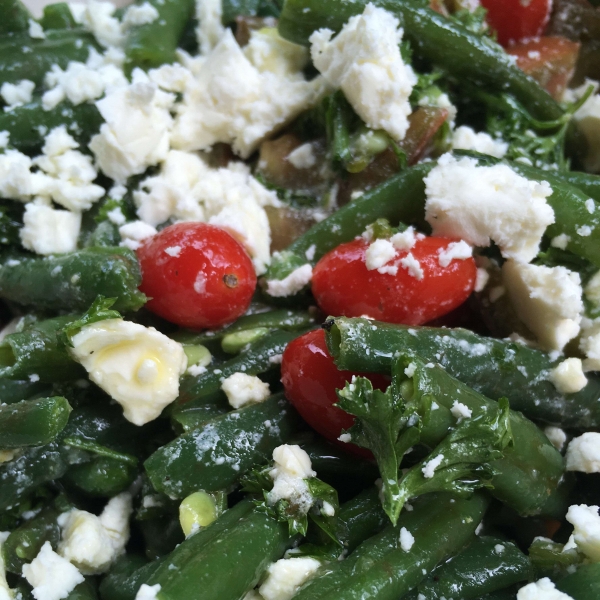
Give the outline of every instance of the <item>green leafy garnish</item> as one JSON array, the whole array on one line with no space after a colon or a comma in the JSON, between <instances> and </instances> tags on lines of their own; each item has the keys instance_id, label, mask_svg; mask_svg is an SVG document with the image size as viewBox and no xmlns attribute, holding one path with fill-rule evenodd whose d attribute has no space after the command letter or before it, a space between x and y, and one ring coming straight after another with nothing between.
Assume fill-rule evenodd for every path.
<instances>
[{"instance_id":1,"label":"green leafy garnish","mask_svg":"<svg viewBox=\"0 0 600 600\"><path fill-rule=\"evenodd\" d=\"M109 298L99 295L82 317L66 325L58 334L58 338L61 343L67 347L74 347L70 339L79 332L85 326L103 320L121 318L121 314L117 311L111 309L117 299L113 298Z\"/></svg>"}]
</instances>

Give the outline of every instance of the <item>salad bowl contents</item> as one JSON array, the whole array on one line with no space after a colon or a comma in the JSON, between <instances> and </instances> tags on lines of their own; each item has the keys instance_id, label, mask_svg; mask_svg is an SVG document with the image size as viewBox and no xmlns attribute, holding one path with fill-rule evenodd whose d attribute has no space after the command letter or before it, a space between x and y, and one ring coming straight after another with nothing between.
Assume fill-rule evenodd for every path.
<instances>
[{"instance_id":1,"label":"salad bowl contents","mask_svg":"<svg viewBox=\"0 0 600 600\"><path fill-rule=\"evenodd\" d=\"M0 600L476 600L597 600L600 596L600 126L599 68L600 10L589 0L353 0L141 0L122 9L102 0L49 4L36 19L20 0L0 0L0 306L4 326L0 335Z\"/></svg>"}]
</instances>

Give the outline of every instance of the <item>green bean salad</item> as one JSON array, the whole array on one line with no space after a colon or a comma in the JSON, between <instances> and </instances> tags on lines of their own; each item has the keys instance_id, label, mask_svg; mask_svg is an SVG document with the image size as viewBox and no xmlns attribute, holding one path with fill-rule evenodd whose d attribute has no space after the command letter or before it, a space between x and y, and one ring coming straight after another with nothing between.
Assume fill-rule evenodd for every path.
<instances>
[{"instance_id":1,"label":"green bean salad","mask_svg":"<svg viewBox=\"0 0 600 600\"><path fill-rule=\"evenodd\" d=\"M0 0L0 473L0 600L597 600L600 596L600 101L600 9L593 0L137 0L123 9L101 0L49 4L37 19L20 0Z\"/></svg>"}]
</instances>

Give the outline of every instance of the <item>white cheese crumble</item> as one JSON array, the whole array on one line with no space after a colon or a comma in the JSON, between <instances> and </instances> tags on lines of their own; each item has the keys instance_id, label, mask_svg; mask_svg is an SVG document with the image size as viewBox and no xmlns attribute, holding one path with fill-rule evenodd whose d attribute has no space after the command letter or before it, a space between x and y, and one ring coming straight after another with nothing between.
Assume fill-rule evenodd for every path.
<instances>
[{"instance_id":1,"label":"white cheese crumble","mask_svg":"<svg viewBox=\"0 0 600 600\"><path fill-rule=\"evenodd\" d=\"M351 443L352 438L351 434L347 433L342 433L337 439L343 443Z\"/></svg>"},{"instance_id":2,"label":"white cheese crumble","mask_svg":"<svg viewBox=\"0 0 600 600\"><path fill-rule=\"evenodd\" d=\"M542 237L548 225L554 223L554 212L545 199L553 192L546 182L541 183L530 181L517 174L506 165L478 166L476 160L465 157L457 160L449 153L439 159L438 163L424 180L426 185L426 219L432 227L434 235L462 239L474 246L489 246L491 239L498 245L504 257L527 263L537 255Z\"/></svg>"},{"instance_id":3,"label":"white cheese crumble","mask_svg":"<svg viewBox=\"0 0 600 600\"><path fill-rule=\"evenodd\" d=\"M114 497L107 504L103 512L99 517L83 510L73 509L60 515L58 521L62 531L62 538L58 548L58 553L72 563L85 575L99 574L106 572L119 556L124 553L126 545L129 539L129 518L132 512L132 495L126 492Z\"/></svg>"},{"instance_id":4,"label":"white cheese crumble","mask_svg":"<svg viewBox=\"0 0 600 600\"><path fill-rule=\"evenodd\" d=\"M28 33L31 38L36 39L45 39L45 34L43 29L41 25L37 22L32 19L29 19L28 24Z\"/></svg>"},{"instance_id":5,"label":"white cheese crumble","mask_svg":"<svg viewBox=\"0 0 600 600\"><path fill-rule=\"evenodd\" d=\"M399 263L402 267L408 271L409 275L417 279L418 280L422 280L424 277L424 272L418 260L414 256L410 251L406 256L400 259Z\"/></svg>"},{"instance_id":6,"label":"white cheese crumble","mask_svg":"<svg viewBox=\"0 0 600 600\"><path fill-rule=\"evenodd\" d=\"M159 18L159 13L157 9L148 2L144 2L143 4L133 4L127 7L122 19L122 28L127 29L134 27L152 23Z\"/></svg>"},{"instance_id":7,"label":"white cheese crumble","mask_svg":"<svg viewBox=\"0 0 600 600\"><path fill-rule=\"evenodd\" d=\"M296 116L316 103L327 89L321 77L306 82L302 70L309 58L305 49L284 40L273 31L252 32L249 44L242 51L230 30L226 29L218 44L203 61L187 86L181 103L177 105L177 114L171 135L172 148L190 151L207 149L218 142L231 143L235 152L246 159L266 137L293 120Z\"/></svg>"},{"instance_id":8,"label":"white cheese crumble","mask_svg":"<svg viewBox=\"0 0 600 600\"><path fill-rule=\"evenodd\" d=\"M187 359L182 346L153 328L117 319L110 319L84 326L72 339L71 355L88 371L90 379L105 391L123 407L125 418L137 425L142 425L157 418L165 406L174 401L179 391L179 377L186 371Z\"/></svg>"},{"instance_id":9,"label":"white cheese crumble","mask_svg":"<svg viewBox=\"0 0 600 600\"><path fill-rule=\"evenodd\" d=\"M453 260L465 260L472 257L473 250L471 246L462 240L457 242L452 242L445 248L438 249L438 261L440 266L444 267L448 267Z\"/></svg>"},{"instance_id":10,"label":"white cheese crumble","mask_svg":"<svg viewBox=\"0 0 600 600\"><path fill-rule=\"evenodd\" d=\"M528 584L520 589L517 594L517 600L573 600L572 597L556 589L554 583L548 578L543 578L536 582Z\"/></svg>"},{"instance_id":11,"label":"white cheese crumble","mask_svg":"<svg viewBox=\"0 0 600 600\"><path fill-rule=\"evenodd\" d=\"M89 0L86 2L72 2L68 4L75 21L90 31L101 45L105 47L120 46L123 44L125 38L124 31L118 19L113 15L117 7L113 2L93 0Z\"/></svg>"},{"instance_id":12,"label":"white cheese crumble","mask_svg":"<svg viewBox=\"0 0 600 600\"><path fill-rule=\"evenodd\" d=\"M168 255L172 257L177 257L180 255L182 248L178 245L174 245L176 246L172 246L165 248L164 252Z\"/></svg>"},{"instance_id":13,"label":"white cheese crumble","mask_svg":"<svg viewBox=\"0 0 600 600\"><path fill-rule=\"evenodd\" d=\"M36 600L60 600L68 595L76 586L84 581L84 577L75 566L52 550L51 544L47 541L43 545L39 553L30 564L24 564L22 568L22 575L33 588L32 593Z\"/></svg>"},{"instance_id":14,"label":"white cheese crumble","mask_svg":"<svg viewBox=\"0 0 600 600\"><path fill-rule=\"evenodd\" d=\"M595 212L596 208L596 204L594 200L590 198L585 201L585 206L589 213L592 214Z\"/></svg>"},{"instance_id":15,"label":"white cheese crumble","mask_svg":"<svg viewBox=\"0 0 600 600\"><path fill-rule=\"evenodd\" d=\"M297 268L282 280L267 280L267 293L274 297L285 297L290 296L302 290L312 279L312 266L308 263Z\"/></svg>"},{"instance_id":16,"label":"white cheese crumble","mask_svg":"<svg viewBox=\"0 0 600 600\"><path fill-rule=\"evenodd\" d=\"M309 142L296 148L288 154L286 160L292 164L297 169L307 169L315 166L317 160L313 149L313 145Z\"/></svg>"},{"instance_id":17,"label":"white cheese crumble","mask_svg":"<svg viewBox=\"0 0 600 600\"><path fill-rule=\"evenodd\" d=\"M24 79L15 84L4 82L0 88L0 94L7 105L3 110L7 111L27 103L31 102L33 90L35 89L35 83L32 81Z\"/></svg>"},{"instance_id":18,"label":"white cheese crumble","mask_svg":"<svg viewBox=\"0 0 600 600\"><path fill-rule=\"evenodd\" d=\"M583 361L583 367L584 371L596 371L600 370L600 319L591 320L583 317L582 324L582 332L579 347L586 357Z\"/></svg>"},{"instance_id":19,"label":"white cheese crumble","mask_svg":"<svg viewBox=\"0 0 600 600\"><path fill-rule=\"evenodd\" d=\"M396 256L396 249L390 240L380 238L371 243L365 252L365 262L367 270L372 270L379 269L383 267Z\"/></svg>"},{"instance_id":20,"label":"white cheese crumble","mask_svg":"<svg viewBox=\"0 0 600 600\"><path fill-rule=\"evenodd\" d=\"M471 128L467 126L460 126L454 130L452 137L452 149L471 150L499 158L504 157L508 149L508 144L502 140L493 138L488 134L484 132L476 132Z\"/></svg>"},{"instance_id":21,"label":"white cheese crumble","mask_svg":"<svg viewBox=\"0 0 600 600\"><path fill-rule=\"evenodd\" d=\"M410 551L415 541L414 536L403 526L400 531L400 545L402 550L406 552Z\"/></svg>"},{"instance_id":22,"label":"white cheese crumble","mask_svg":"<svg viewBox=\"0 0 600 600\"><path fill-rule=\"evenodd\" d=\"M398 20L389 12L368 3L362 14L351 18L332 41L333 30L321 29L313 33L310 38L312 59L315 66L324 76L331 86L342 89L346 97L356 112L371 129L384 129L397 141L402 140L408 128L408 118L412 110L408 99L417 80L411 67L403 62L399 48L403 33Z\"/></svg>"},{"instance_id":23,"label":"white cheese crumble","mask_svg":"<svg viewBox=\"0 0 600 600\"><path fill-rule=\"evenodd\" d=\"M65 253L74 251L77 246L77 241L81 225L81 214L65 210L54 209L42 202L36 201L26 205L23 217L23 226L19 233L22 245L26 248L38 254L45 255Z\"/></svg>"},{"instance_id":24,"label":"white cheese crumble","mask_svg":"<svg viewBox=\"0 0 600 600\"><path fill-rule=\"evenodd\" d=\"M170 150L166 156L158 175L144 179L133 195L139 218L144 222L154 227L168 220L207 222L224 228L243 244L252 259L256 272L263 275L270 262L270 227L265 206L279 206L279 201L275 192L268 190L250 174L250 169L242 162L232 162L226 167L213 169L197 154L175 150Z\"/></svg>"},{"instance_id":25,"label":"white cheese crumble","mask_svg":"<svg viewBox=\"0 0 600 600\"><path fill-rule=\"evenodd\" d=\"M587 299L595 305L600 306L600 271L597 271L590 279L584 289L584 294Z\"/></svg>"},{"instance_id":26,"label":"white cheese crumble","mask_svg":"<svg viewBox=\"0 0 600 600\"><path fill-rule=\"evenodd\" d=\"M267 495L268 504L272 505L281 499L286 500L303 514L307 514L313 503L313 498L304 480L317 475L312 469L311 461L307 453L297 445L281 445L274 449L273 453L274 467L269 473L274 483L272 490Z\"/></svg>"},{"instance_id":27,"label":"white cheese crumble","mask_svg":"<svg viewBox=\"0 0 600 600\"><path fill-rule=\"evenodd\" d=\"M206 55L216 46L225 33L225 29L222 23L222 15L223 9L222 4L222 0L196 0L196 16L198 21L198 25L196 29L196 36L201 54Z\"/></svg>"},{"instance_id":28,"label":"white cheese crumble","mask_svg":"<svg viewBox=\"0 0 600 600\"><path fill-rule=\"evenodd\" d=\"M580 391L587 385L587 379L584 374L581 359L572 357L564 360L555 367L550 373L549 379L555 386L558 391L562 393L575 393Z\"/></svg>"},{"instance_id":29,"label":"white cheese crumble","mask_svg":"<svg viewBox=\"0 0 600 600\"><path fill-rule=\"evenodd\" d=\"M575 547L588 557L592 562L600 562L600 517L598 514L599 506L573 505L568 508L566 520L574 526L574 531L568 542L565 546L565 550Z\"/></svg>"},{"instance_id":30,"label":"white cheese crumble","mask_svg":"<svg viewBox=\"0 0 600 600\"><path fill-rule=\"evenodd\" d=\"M471 418L472 414L472 410L467 407L466 405L455 400L451 408L451 413L459 422L463 419L467 418Z\"/></svg>"},{"instance_id":31,"label":"white cheese crumble","mask_svg":"<svg viewBox=\"0 0 600 600\"><path fill-rule=\"evenodd\" d=\"M156 584L152 586L146 584L142 584L139 589L135 597L135 600L157 600L157 595L161 589L161 584Z\"/></svg>"},{"instance_id":32,"label":"white cheese crumble","mask_svg":"<svg viewBox=\"0 0 600 600\"><path fill-rule=\"evenodd\" d=\"M155 228L140 220L127 223L119 227L119 232L122 240L120 245L135 251L140 247L143 240L156 235L157 231Z\"/></svg>"},{"instance_id":33,"label":"white cheese crumble","mask_svg":"<svg viewBox=\"0 0 600 600\"><path fill-rule=\"evenodd\" d=\"M248 405L260 403L267 399L270 394L270 390L269 385L256 376L252 376L242 372L236 372L222 381L221 388L226 395L229 403L233 408L238 409Z\"/></svg>"},{"instance_id":34,"label":"white cheese crumble","mask_svg":"<svg viewBox=\"0 0 600 600\"><path fill-rule=\"evenodd\" d=\"M490 276L486 268L478 267L476 274L476 279L474 289L475 292L482 292L485 288L489 280Z\"/></svg>"},{"instance_id":35,"label":"white cheese crumble","mask_svg":"<svg viewBox=\"0 0 600 600\"><path fill-rule=\"evenodd\" d=\"M551 267L541 265L523 264L508 259L502 267L502 278L516 312L519 317L537 338L541 346L549 351L562 350L569 341L578 335L580 330L581 316L583 309L582 292L580 275L561 266Z\"/></svg>"},{"instance_id":36,"label":"white cheese crumble","mask_svg":"<svg viewBox=\"0 0 600 600\"><path fill-rule=\"evenodd\" d=\"M268 567L265 580L259 588L259 592L264 600L290 600L296 593L302 584L312 577L317 570L321 566L321 562L311 557L292 557L294 558L281 559L273 563Z\"/></svg>"},{"instance_id":37,"label":"white cheese crumble","mask_svg":"<svg viewBox=\"0 0 600 600\"><path fill-rule=\"evenodd\" d=\"M10 134L8 131L4 130L5 131L0 131L0 149L3 149L7 147L9 143Z\"/></svg>"},{"instance_id":38,"label":"white cheese crumble","mask_svg":"<svg viewBox=\"0 0 600 600\"><path fill-rule=\"evenodd\" d=\"M436 470L442 462L444 458L443 454L440 454L428 461L422 468L422 472L425 478L429 479L433 477Z\"/></svg>"},{"instance_id":39,"label":"white cheese crumble","mask_svg":"<svg viewBox=\"0 0 600 600\"><path fill-rule=\"evenodd\" d=\"M600 472L600 433L594 432L587 432L573 439L569 444L566 455L566 469L569 471L578 471L588 473L595 473Z\"/></svg>"},{"instance_id":40,"label":"white cheese crumble","mask_svg":"<svg viewBox=\"0 0 600 600\"><path fill-rule=\"evenodd\" d=\"M571 240L571 237L566 234L561 234L551 239L551 246L564 250L566 250L568 244Z\"/></svg>"},{"instance_id":41,"label":"white cheese crumble","mask_svg":"<svg viewBox=\"0 0 600 600\"><path fill-rule=\"evenodd\" d=\"M416 234L413 226L409 226L405 231L394 234L390 239L390 241L395 248L400 251L410 251L414 246L417 240L425 238L422 234Z\"/></svg>"},{"instance_id":42,"label":"white cheese crumble","mask_svg":"<svg viewBox=\"0 0 600 600\"><path fill-rule=\"evenodd\" d=\"M559 451L563 451L562 450L567 439L567 435L561 428L554 426L547 426L544 428L544 432L553 446Z\"/></svg>"}]
</instances>

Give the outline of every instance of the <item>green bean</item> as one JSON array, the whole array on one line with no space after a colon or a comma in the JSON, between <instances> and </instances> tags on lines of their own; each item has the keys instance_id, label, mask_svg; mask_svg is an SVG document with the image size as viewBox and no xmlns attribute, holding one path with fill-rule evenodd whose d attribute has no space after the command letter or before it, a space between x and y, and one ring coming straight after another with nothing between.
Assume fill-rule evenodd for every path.
<instances>
[{"instance_id":1,"label":"green bean","mask_svg":"<svg viewBox=\"0 0 600 600\"><path fill-rule=\"evenodd\" d=\"M95 586L91 579L88 578L83 582L77 585L65 598L65 600L98 600L98 595Z\"/></svg>"},{"instance_id":2,"label":"green bean","mask_svg":"<svg viewBox=\"0 0 600 600\"><path fill-rule=\"evenodd\" d=\"M0 0L0 35L3 35L27 31L29 27L29 20L33 18L26 6L19 0Z\"/></svg>"},{"instance_id":3,"label":"green bean","mask_svg":"<svg viewBox=\"0 0 600 600\"><path fill-rule=\"evenodd\" d=\"M147 581L150 577L160 566L167 557L144 564L141 564L135 568L138 561L124 564L122 569L118 562L113 569L102 581L99 588L102 600L134 600L141 585Z\"/></svg>"},{"instance_id":4,"label":"green bean","mask_svg":"<svg viewBox=\"0 0 600 600\"><path fill-rule=\"evenodd\" d=\"M45 32L45 39L35 39L30 37L27 31L0 39L0 85L6 82L15 83L25 79L32 81L38 86L42 83L45 76L54 64L64 69L70 61L78 61L85 62L88 58L90 47L98 48L98 44L92 34L79 28L70 30L51 30Z\"/></svg>"},{"instance_id":5,"label":"green bean","mask_svg":"<svg viewBox=\"0 0 600 600\"><path fill-rule=\"evenodd\" d=\"M63 29L74 29L77 25L67 2L57 2L46 6L45 5L40 23L45 30L50 29L60 30Z\"/></svg>"},{"instance_id":6,"label":"green bean","mask_svg":"<svg viewBox=\"0 0 600 600\"><path fill-rule=\"evenodd\" d=\"M385 218L395 225L399 222L410 223L417 222L422 223L424 219L425 189L423 179L436 163L423 163L410 168L392 177L356 199L351 201L327 218L313 226L308 231L293 242L286 250L274 255L271 266L267 274L267 279L283 279L294 269L306 263L314 264L327 252L340 244L351 240L365 230L366 226L381 218ZM307 260L307 252L310 252L311 259Z\"/></svg>"},{"instance_id":7,"label":"green bean","mask_svg":"<svg viewBox=\"0 0 600 600\"><path fill-rule=\"evenodd\" d=\"M67 127L70 134L82 145L87 145L92 135L98 131L103 120L95 105L91 103L82 103L76 106L68 102L64 102L49 110L44 110L40 96L35 96L31 102L0 114L0 130L9 132L10 146L24 153L38 152L44 144L44 139L47 132L56 127L63 125Z\"/></svg>"},{"instance_id":8,"label":"green bean","mask_svg":"<svg viewBox=\"0 0 600 600\"><path fill-rule=\"evenodd\" d=\"M23 380L15 380L0 378L0 401L5 404L11 404L29 399L40 394L48 394L49 390L46 385L39 381Z\"/></svg>"},{"instance_id":9,"label":"green bean","mask_svg":"<svg viewBox=\"0 0 600 600\"><path fill-rule=\"evenodd\" d=\"M171 415L171 419L173 426L183 432L187 432L197 428L207 422L230 411L230 407L221 404L205 403L207 404L191 406L185 405L181 407Z\"/></svg>"},{"instance_id":10,"label":"green bean","mask_svg":"<svg viewBox=\"0 0 600 600\"><path fill-rule=\"evenodd\" d=\"M475 34L460 24L437 13L415 0L405 0L398 2L391 0L377 0L375 4L388 10L398 17L404 28L405 37L409 40L417 57L441 67L457 79L471 81L476 85L510 93L526 107L533 116L540 120L556 120L563 114L561 108L539 84L517 67L500 46L487 37ZM279 21L279 32L285 38L300 44L306 44L313 31L324 27L338 32L351 16L361 13L368 2L364 0L349 3L344 0L330 0L323 2L312 0L286 0Z\"/></svg>"},{"instance_id":11,"label":"green bean","mask_svg":"<svg viewBox=\"0 0 600 600\"><path fill-rule=\"evenodd\" d=\"M37 309L57 312L86 310L100 294L117 299L113 308L120 311L136 310L142 306L147 298L137 289L141 281L139 265L134 253L124 248L88 248L67 254L36 258L23 255L6 260L0 267L0 297L10 301Z\"/></svg>"},{"instance_id":12,"label":"green bean","mask_svg":"<svg viewBox=\"0 0 600 600\"><path fill-rule=\"evenodd\" d=\"M139 526L144 539L145 553L147 558L153 561L161 558L173 551L176 546L184 541L185 537L177 513L165 515L159 518L140 521Z\"/></svg>"},{"instance_id":13,"label":"green bean","mask_svg":"<svg viewBox=\"0 0 600 600\"><path fill-rule=\"evenodd\" d=\"M63 344L58 339L57 335L63 327L77 318L69 316L34 322L22 331L7 335L0 343L0 377L15 379L25 379L30 377L35 381L40 381L47 383L76 379L85 375L85 370L71 358Z\"/></svg>"},{"instance_id":14,"label":"green bean","mask_svg":"<svg viewBox=\"0 0 600 600\"><path fill-rule=\"evenodd\" d=\"M576 572L566 576L557 582L556 587L561 591L569 595L575 600L597 600L600 594L600 564L596 563L579 566Z\"/></svg>"},{"instance_id":15,"label":"green bean","mask_svg":"<svg viewBox=\"0 0 600 600\"><path fill-rule=\"evenodd\" d=\"M197 429L187 432L159 449L147 459L144 465L149 478L156 490L176 498L182 498L197 490L214 491L230 488L243 475L254 466L269 459L274 448L287 441L296 428L297 415L280 393L258 404L245 407L216 418Z\"/></svg>"},{"instance_id":16,"label":"green bean","mask_svg":"<svg viewBox=\"0 0 600 600\"><path fill-rule=\"evenodd\" d=\"M381 600L396 600L418 585L437 564L461 550L471 539L488 505L487 496L476 492L470 499L454 498L448 494L430 494L417 500L411 512L403 511L396 528L389 525L382 532L362 543L346 560L321 567L314 578L304 585L295 596L293 600L346 600L372 597ZM408 551L402 548L400 537L400 528L405 528L414 538L414 542Z\"/></svg>"},{"instance_id":17,"label":"green bean","mask_svg":"<svg viewBox=\"0 0 600 600\"><path fill-rule=\"evenodd\" d=\"M127 67L130 71L137 66L145 70L175 61L178 42L193 11L194 5L193 0L149 0L149 4L158 11L158 17L150 23L133 27L129 32L125 46L126 62Z\"/></svg>"},{"instance_id":18,"label":"green bean","mask_svg":"<svg viewBox=\"0 0 600 600\"><path fill-rule=\"evenodd\" d=\"M55 548L60 540L60 529L57 523L57 519L60 513L56 508L50 507L45 509L33 518L12 531L2 546L2 553L7 571L20 575L23 564L31 562L36 557L44 543L48 540Z\"/></svg>"},{"instance_id":19,"label":"green bean","mask_svg":"<svg viewBox=\"0 0 600 600\"><path fill-rule=\"evenodd\" d=\"M65 397L52 397L25 401L0 407L0 450L14 449L29 446L40 446L55 440L59 433L64 429L72 409Z\"/></svg>"},{"instance_id":20,"label":"green bean","mask_svg":"<svg viewBox=\"0 0 600 600\"><path fill-rule=\"evenodd\" d=\"M19 232L23 224L23 215L24 209L22 205L13 201L0 202L0 244L8 246L19 244L20 240ZM0 114L0 120L3 115L8 113Z\"/></svg>"},{"instance_id":21,"label":"green bean","mask_svg":"<svg viewBox=\"0 0 600 600\"><path fill-rule=\"evenodd\" d=\"M43 484L61 477L67 471L67 465L63 459L56 444L52 443L48 445L27 449L18 457L8 462L0 464L0 510L4 510L16 505L25 500L27 495Z\"/></svg>"},{"instance_id":22,"label":"green bean","mask_svg":"<svg viewBox=\"0 0 600 600\"><path fill-rule=\"evenodd\" d=\"M138 471L136 467L116 459L102 456L95 456L90 462L72 465L63 477L63 481L68 485L90 496L97 497L105 497L109 498L127 489L135 480L138 475Z\"/></svg>"},{"instance_id":23,"label":"green bean","mask_svg":"<svg viewBox=\"0 0 600 600\"><path fill-rule=\"evenodd\" d=\"M475 600L486 594L495 592L517 583L533 579L534 575L531 564L527 556L521 552L515 544L492 537L478 537L462 552L432 571L422 583L405 598L409 600L417 600L419 594L430 600L440 600L444 598L461 598L461 600Z\"/></svg>"},{"instance_id":24,"label":"green bean","mask_svg":"<svg viewBox=\"0 0 600 600\"><path fill-rule=\"evenodd\" d=\"M364 319L350 319L338 317L326 337L329 348L339 368L356 371L390 373L394 351L411 350L426 360L438 363L453 376L490 399L496 400L503 396L508 398L513 410L520 411L530 418L552 423L558 423L567 428L587 428L600 426L600 381L594 374L588 374L588 384L583 390L574 394L561 394L547 378L547 374L560 360L551 360L547 354L526 346L497 339L485 337L463 329L442 329L426 327L411 327L375 322Z\"/></svg>"},{"instance_id":25,"label":"green bean","mask_svg":"<svg viewBox=\"0 0 600 600\"><path fill-rule=\"evenodd\" d=\"M564 171L562 172L558 172L554 175L558 176L567 183L579 189L597 202L600 202L600 176L592 174L574 171Z\"/></svg>"}]
</instances>

